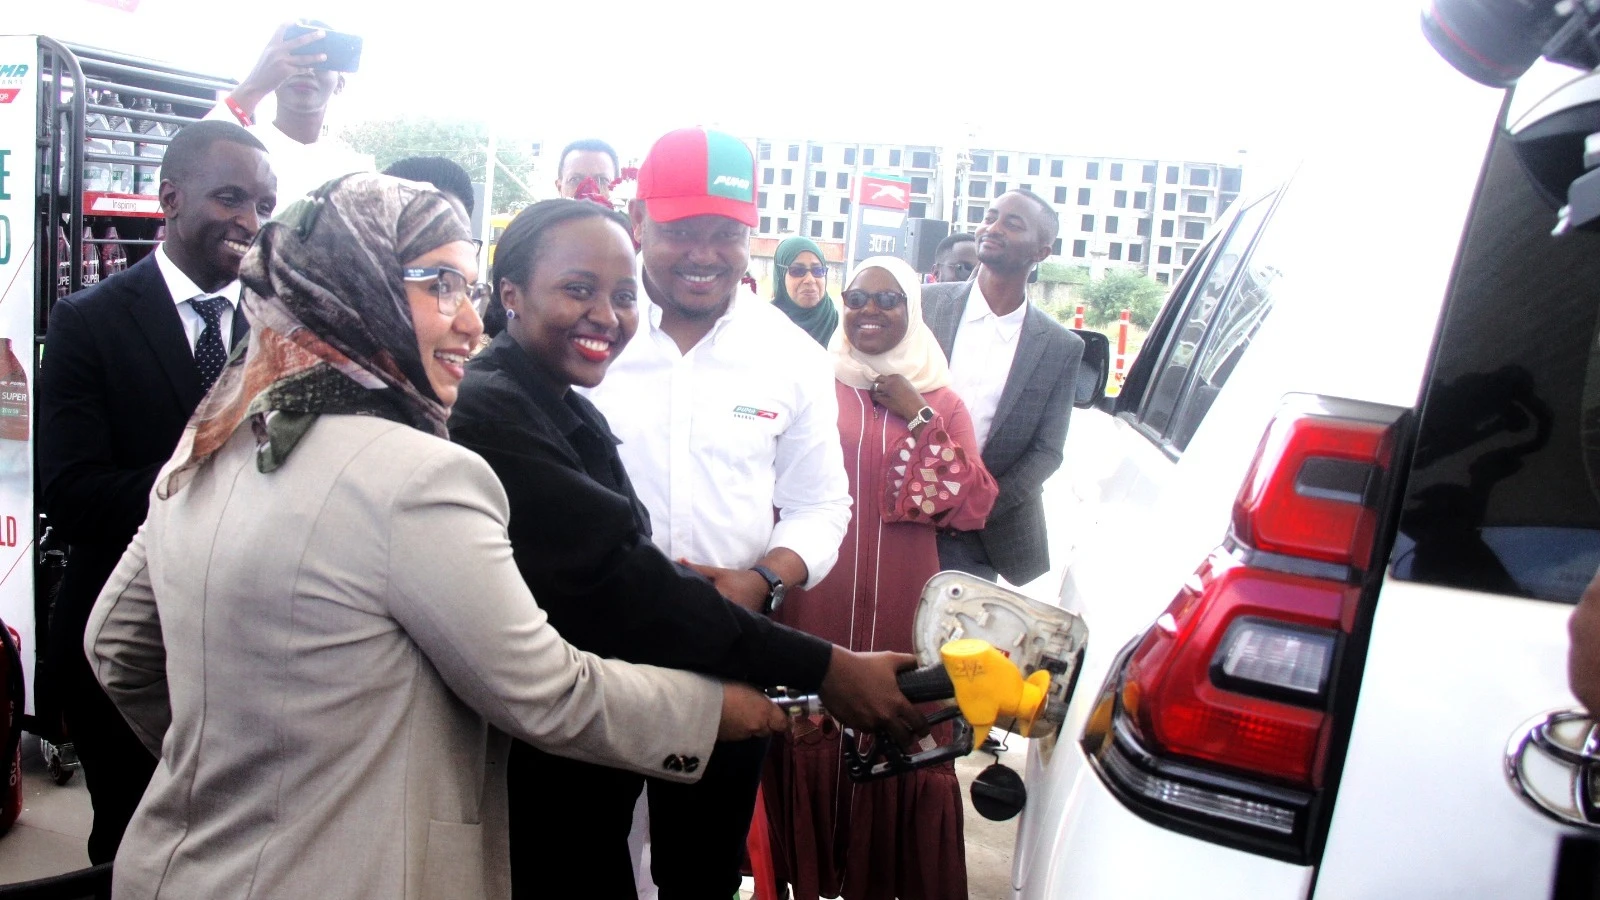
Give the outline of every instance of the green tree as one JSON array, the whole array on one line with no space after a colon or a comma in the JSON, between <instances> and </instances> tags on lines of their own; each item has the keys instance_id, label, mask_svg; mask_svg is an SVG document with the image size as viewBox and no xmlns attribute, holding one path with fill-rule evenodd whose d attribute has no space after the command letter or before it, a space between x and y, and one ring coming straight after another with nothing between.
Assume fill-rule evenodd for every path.
<instances>
[{"instance_id":1,"label":"green tree","mask_svg":"<svg viewBox=\"0 0 1600 900\"><path fill-rule=\"evenodd\" d=\"M342 138L358 151L372 154L379 171L401 158L420 155L447 157L461 165L475 182L484 182L488 143L487 123L422 117L402 117L355 123L343 129ZM501 134L497 144L496 155L501 167L496 174L491 213L511 212L534 200L513 178L506 177L507 170L526 183L534 164L530 140L512 140Z\"/></svg>"},{"instance_id":2,"label":"green tree","mask_svg":"<svg viewBox=\"0 0 1600 900\"><path fill-rule=\"evenodd\" d=\"M1089 284L1081 291L1086 309L1085 317L1087 325L1099 327L1115 322L1123 309L1130 309L1132 323L1142 329L1148 329L1159 311L1166 293L1166 287L1138 271L1126 269L1109 269L1100 280Z\"/></svg>"},{"instance_id":3,"label":"green tree","mask_svg":"<svg viewBox=\"0 0 1600 900\"><path fill-rule=\"evenodd\" d=\"M1087 266L1078 266L1055 260L1047 260L1038 264L1038 278L1040 282L1062 283L1078 285L1088 284L1089 271Z\"/></svg>"}]
</instances>

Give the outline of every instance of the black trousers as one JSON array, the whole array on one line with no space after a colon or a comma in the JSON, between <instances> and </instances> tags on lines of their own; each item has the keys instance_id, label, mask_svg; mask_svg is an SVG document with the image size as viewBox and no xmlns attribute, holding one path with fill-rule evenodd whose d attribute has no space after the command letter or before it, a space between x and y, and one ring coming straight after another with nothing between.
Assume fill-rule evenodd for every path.
<instances>
[{"instance_id":1,"label":"black trousers","mask_svg":"<svg viewBox=\"0 0 1600 900\"><path fill-rule=\"evenodd\" d=\"M662 900L721 900L732 897L740 885L740 869L767 743L765 739L717 744L700 781L691 785L666 782L548 754L520 742L514 742L508 771L510 843L513 897L519 900L580 896L586 900L633 900L637 896L627 840L639 791L648 784L651 815L652 875Z\"/></svg>"},{"instance_id":2,"label":"black trousers","mask_svg":"<svg viewBox=\"0 0 1600 900\"><path fill-rule=\"evenodd\" d=\"M740 871L769 739L760 738L743 741L717 743L701 780L691 785L650 779L648 786L650 814L652 877L657 886L660 900L720 900L733 897L741 884Z\"/></svg>"},{"instance_id":3,"label":"black trousers","mask_svg":"<svg viewBox=\"0 0 1600 900\"><path fill-rule=\"evenodd\" d=\"M512 746L508 771L509 829L513 900L544 900L548 898L583 898L587 900L635 900L637 894L627 842L636 801L645 781L641 775L558 757L517 741Z\"/></svg>"},{"instance_id":4,"label":"black trousers","mask_svg":"<svg viewBox=\"0 0 1600 900\"><path fill-rule=\"evenodd\" d=\"M62 713L79 760L93 808L93 823L86 847L91 865L113 861L127 826L153 774L157 762L134 733L97 682L82 649L84 627L74 624L69 620L52 624L52 656L59 678ZM62 635L55 634L58 625L65 627Z\"/></svg>"}]
</instances>

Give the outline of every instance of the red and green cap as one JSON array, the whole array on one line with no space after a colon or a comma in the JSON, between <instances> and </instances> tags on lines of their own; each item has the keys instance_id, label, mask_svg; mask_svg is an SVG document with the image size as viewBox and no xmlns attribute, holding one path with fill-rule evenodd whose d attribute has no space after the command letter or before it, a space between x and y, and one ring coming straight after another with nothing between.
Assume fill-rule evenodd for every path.
<instances>
[{"instance_id":1,"label":"red and green cap","mask_svg":"<svg viewBox=\"0 0 1600 900\"><path fill-rule=\"evenodd\" d=\"M755 228L758 221L755 159L748 146L742 141L726 133L702 128L686 128L670 132L656 141L649 151L639 171L636 197L645 202L650 218L658 222L668 222L701 215L723 216Z\"/></svg>"}]
</instances>

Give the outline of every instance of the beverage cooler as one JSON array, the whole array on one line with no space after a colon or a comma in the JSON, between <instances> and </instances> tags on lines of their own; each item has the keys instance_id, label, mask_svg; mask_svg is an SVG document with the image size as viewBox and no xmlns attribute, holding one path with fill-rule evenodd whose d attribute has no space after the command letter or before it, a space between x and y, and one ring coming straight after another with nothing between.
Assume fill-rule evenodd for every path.
<instances>
[{"instance_id":1,"label":"beverage cooler","mask_svg":"<svg viewBox=\"0 0 1600 900\"><path fill-rule=\"evenodd\" d=\"M158 195L160 161L172 134L206 114L234 82L115 52L63 43L38 35L0 35L0 617L16 637L0 632L20 660L25 728L52 743L64 740L43 650L54 589L65 561L65 547L50 535L49 523L36 504L32 399L50 308L55 301L122 270L151 251L163 235Z\"/></svg>"}]
</instances>

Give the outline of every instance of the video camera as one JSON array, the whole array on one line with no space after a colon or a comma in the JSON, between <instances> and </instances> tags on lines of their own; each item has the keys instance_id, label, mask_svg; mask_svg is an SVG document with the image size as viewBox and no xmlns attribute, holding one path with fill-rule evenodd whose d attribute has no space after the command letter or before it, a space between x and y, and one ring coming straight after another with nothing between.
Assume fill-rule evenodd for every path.
<instances>
[{"instance_id":1,"label":"video camera","mask_svg":"<svg viewBox=\"0 0 1600 900\"><path fill-rule=\"evenodd\" d=\"M1489 87L1512 87L1539 57L1588 72L1545 97L1508 126L1519 160L1537 187L1559 215L1552 233L1559 235L1574 230L1600 231L1600 71L1600 0L1429 0L1422 14L1423 31L1433 48L1459 72Z\"/></svg>"}]
</instances>

